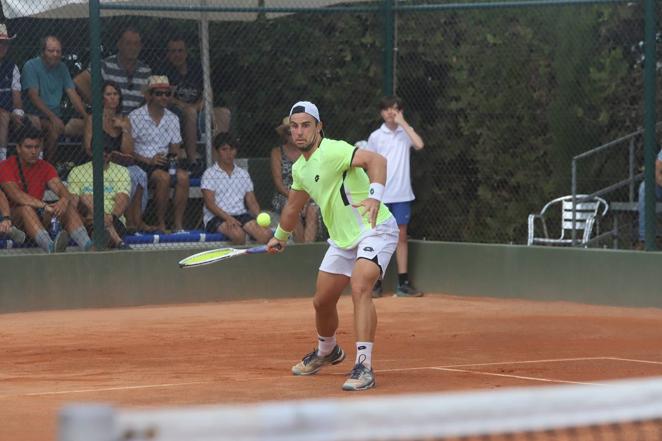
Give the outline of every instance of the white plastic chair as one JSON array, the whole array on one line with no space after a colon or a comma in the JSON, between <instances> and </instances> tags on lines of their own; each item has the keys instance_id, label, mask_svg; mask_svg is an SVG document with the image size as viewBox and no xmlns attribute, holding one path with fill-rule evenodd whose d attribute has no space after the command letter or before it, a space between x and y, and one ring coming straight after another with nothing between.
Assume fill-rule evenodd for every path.
<instances>
[{"instance_id":1,"label":"white plastic chair","mask_svg":"<svg viewBox=\"0 0 662 441\"><path fill-rule=\"evenodd\" d=\"M573 229L573 211L572 196L568 195L552 200L543 207L539 214L529 214L528 219L528 236L527 245L541 244L546 245L573 245L572 233ZM586 199L587 195L576 195L576 202L574 229L575 233L575 243L582 246L587 247L593 235L594 226L599 235L599 220L605 216L608 210L608 203L600 197L593 197ZM561 211L561 231L559 238L549 238L548 222L552 210L557 205ZM537 218L542 226L542 236L534 234Z\"/></svg>"}]
</instances>

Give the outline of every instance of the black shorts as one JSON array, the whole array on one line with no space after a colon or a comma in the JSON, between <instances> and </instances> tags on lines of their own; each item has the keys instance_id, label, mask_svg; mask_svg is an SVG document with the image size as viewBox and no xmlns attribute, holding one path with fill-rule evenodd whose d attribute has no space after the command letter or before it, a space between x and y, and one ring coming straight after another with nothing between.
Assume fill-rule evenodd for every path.
<instances>
[{"instance_id":1,"label":"black shorts","mask_svg":"<svg viewBox=\"0 0 662 441\"><path fill-rule=\"evenodd\" d=\"M205 225L205 232L210 233L214 233L218 232L218 227L226 221L215 216ZM242 227L247 223L255 219L255 217L248 213L244 213L244 214L233 216L237 221L239 221Z\"/></svg>"}]
</instances>

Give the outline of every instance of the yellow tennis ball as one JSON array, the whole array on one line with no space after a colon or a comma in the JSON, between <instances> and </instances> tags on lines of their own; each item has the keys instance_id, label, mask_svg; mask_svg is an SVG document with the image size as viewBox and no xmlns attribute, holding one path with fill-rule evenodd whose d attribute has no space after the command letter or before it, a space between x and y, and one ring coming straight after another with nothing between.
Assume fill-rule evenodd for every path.
<instances>
[{"instance_id":1,"label":"yellow tennis ball","mask_svg":"<svg viewBox=\"0 0 662 441\"><path fill-rule=\"evenodd\" d=\"M270 226L271 224L271 219L269 214L265 212L261 212L257 217L257 222L260 227L266 228Z\"/></svg>"}]
</instances>

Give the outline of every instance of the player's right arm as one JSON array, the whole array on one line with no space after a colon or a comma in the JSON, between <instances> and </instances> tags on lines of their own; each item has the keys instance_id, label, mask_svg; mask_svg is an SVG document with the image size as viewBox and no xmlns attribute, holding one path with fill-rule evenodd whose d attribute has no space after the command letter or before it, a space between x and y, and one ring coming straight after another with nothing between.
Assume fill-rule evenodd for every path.
<instances>
[{"instance_id":1,"label":"player's right arm","mask_svg":"<svg viewBox=\"0 0 662 441\"><path fill-rule=\"evenodd\" d=\"M299 191L290 189L288 199L286 204L282 210L278 227L274 235L267 244L268 250L282 251L287 243L287 237L295 228L301 211L308 201L310 197L305 191Z\"/></svg>"}]
</instances>

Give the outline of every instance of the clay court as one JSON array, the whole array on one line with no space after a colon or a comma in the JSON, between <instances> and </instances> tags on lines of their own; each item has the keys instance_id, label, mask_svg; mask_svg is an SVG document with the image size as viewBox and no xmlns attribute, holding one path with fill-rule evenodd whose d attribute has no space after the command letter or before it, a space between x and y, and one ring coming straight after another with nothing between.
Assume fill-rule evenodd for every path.
<instances>
[{"instance_id":1,"label":"clay court","mask_svg":"<svg viewBox=\"0 0 662 441\"><path fill-rule=\"evenodd\" d=\"M92 401L122 406L148 406L254 402L258 401L377 395L561 384L596 384L609 379L662 375L662 310L653 308L630 308L584 305L565 302L539 302L430 294L420 299L381 298L376 301L380 321L374 355L377 387L369 392L346 393L339 389L353 362L352 309L350 297L344 295L340 303L341 325L338 342L351 354L345 362L311 377L292 377L289 367L315 345L311 299L258 300L172 306L41 312L1 315L2 329L0 336L0 440L42 441L56 439L56 412L66 403Z\"/></svg>"}]
</instances>

